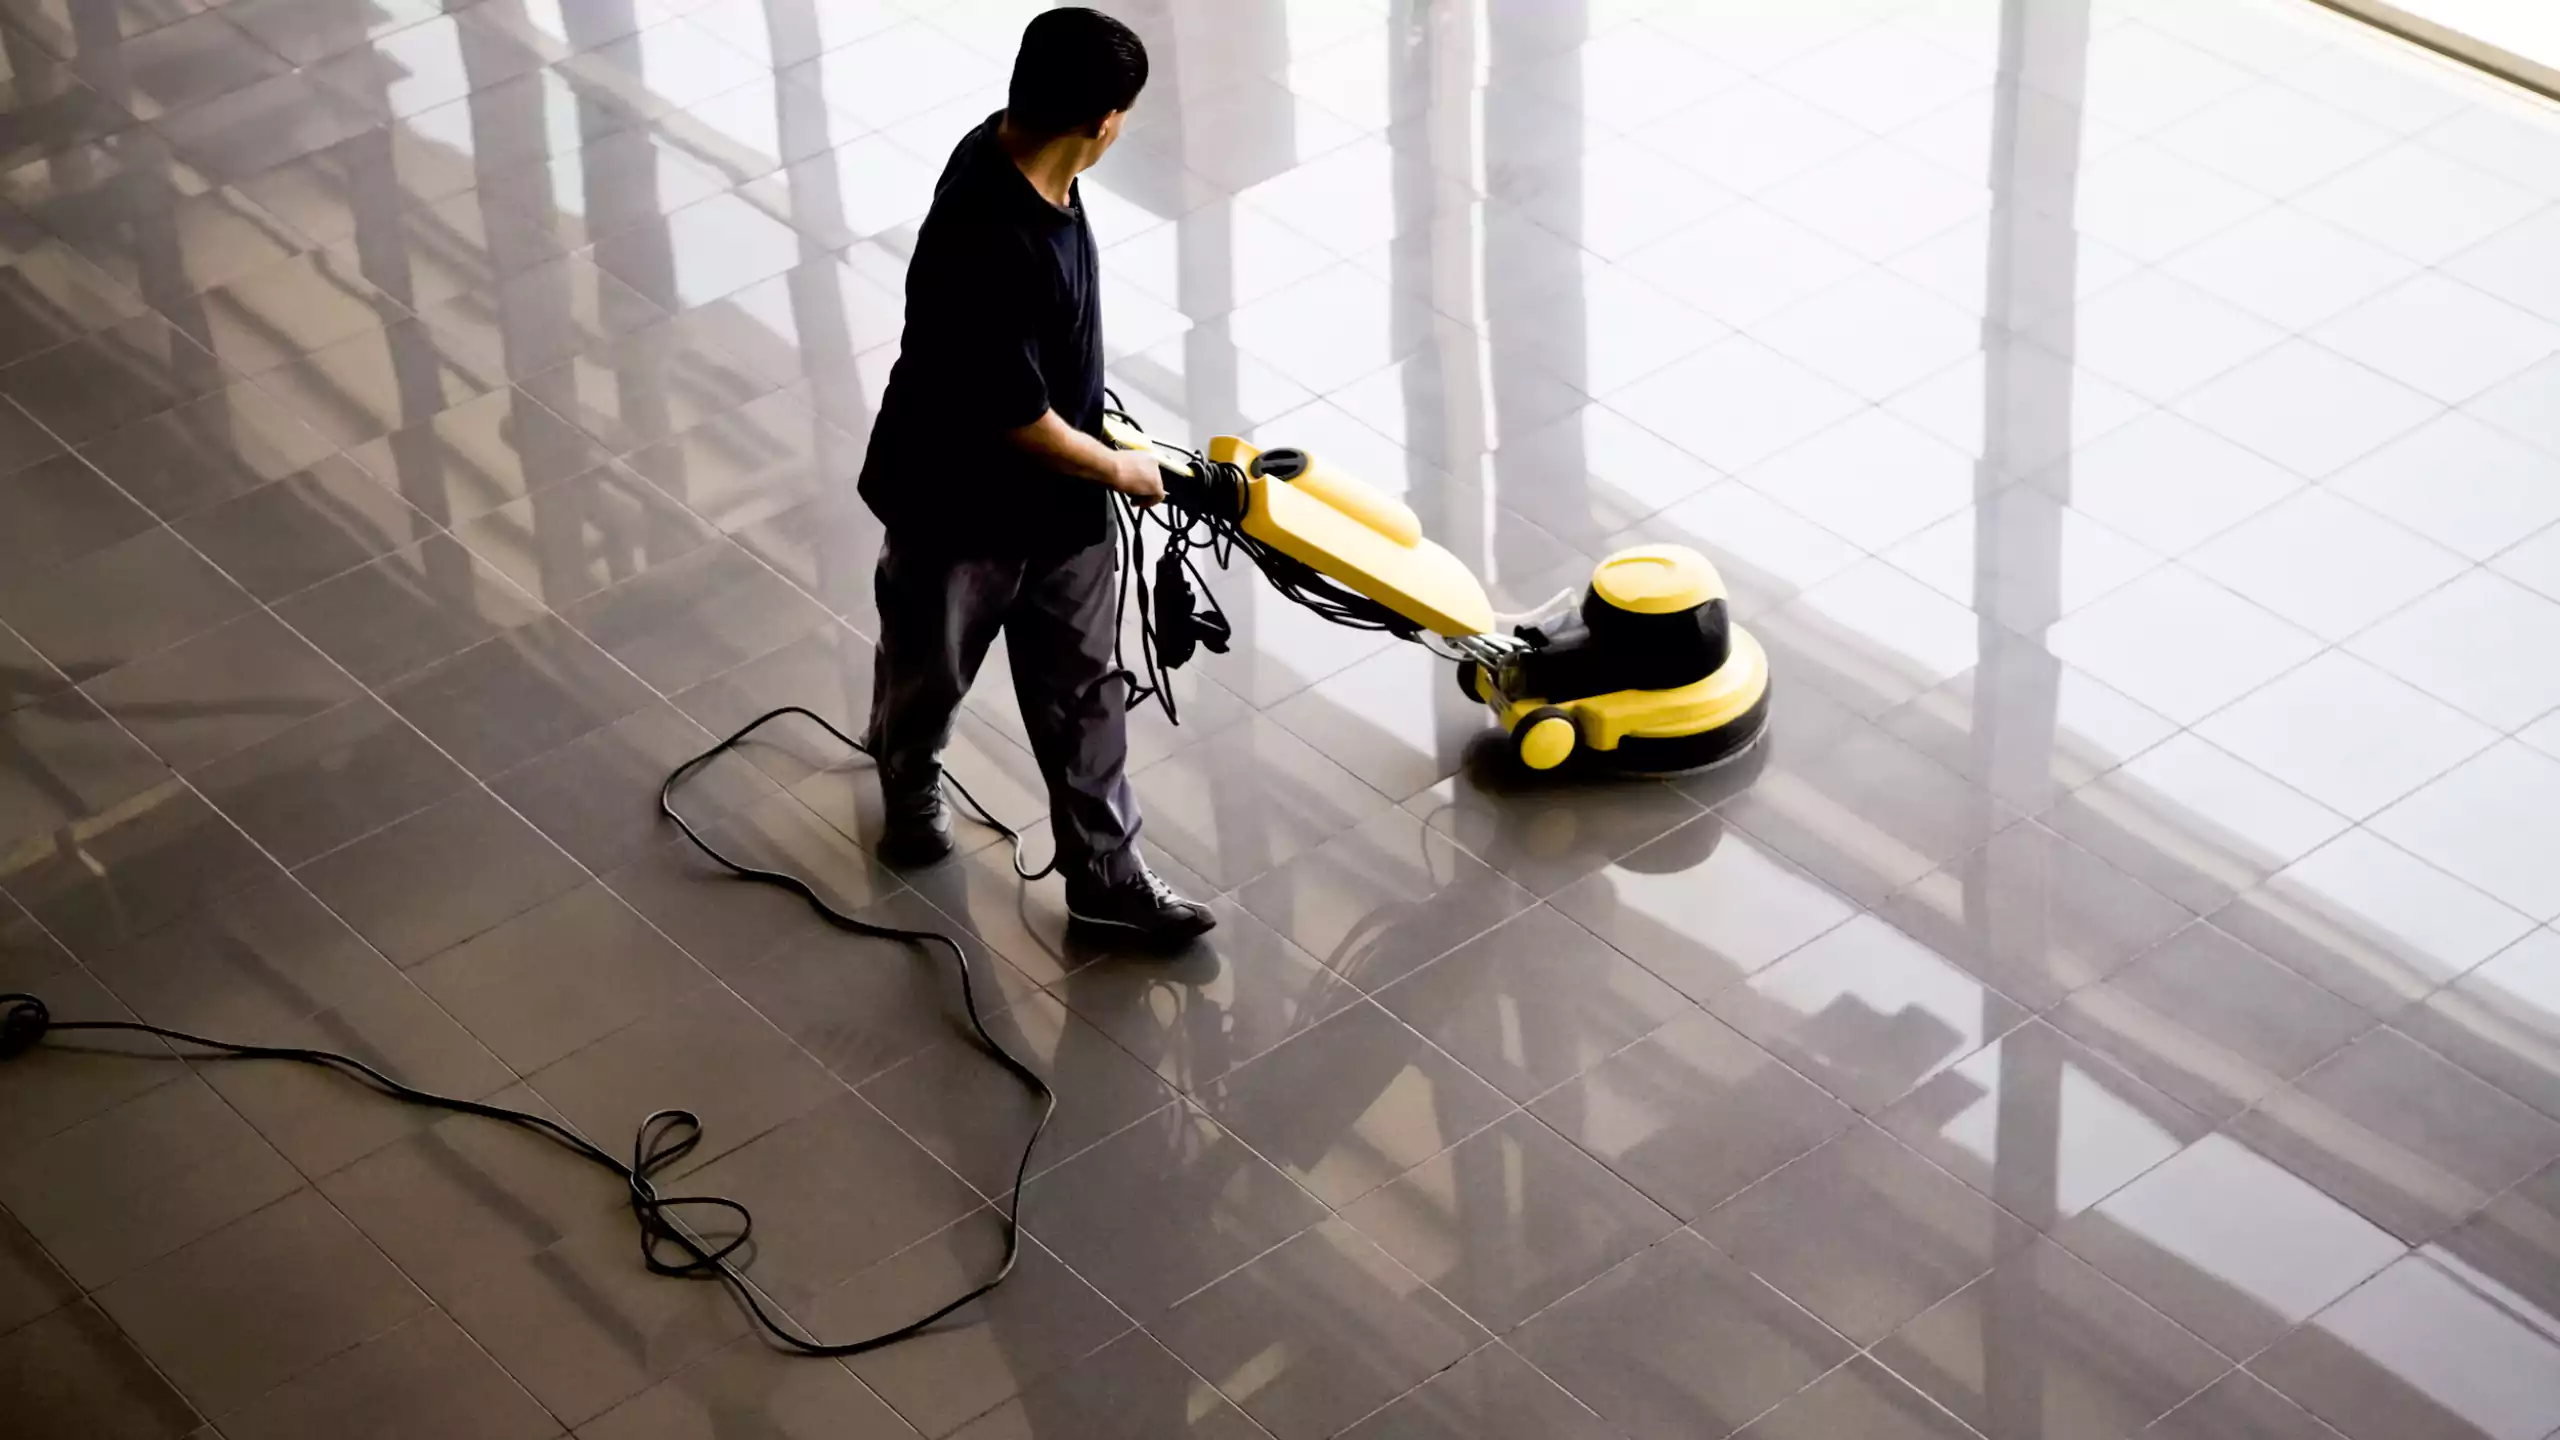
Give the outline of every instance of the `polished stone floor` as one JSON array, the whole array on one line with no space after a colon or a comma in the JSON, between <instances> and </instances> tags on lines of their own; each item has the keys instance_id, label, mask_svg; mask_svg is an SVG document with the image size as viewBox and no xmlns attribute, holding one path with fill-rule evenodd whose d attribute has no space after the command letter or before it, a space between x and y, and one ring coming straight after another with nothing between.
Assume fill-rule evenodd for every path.
<instances>
[{"instance_id":1,"label":"polished stone floor","mask_svg":"<svg viewBox=\"0 0 2560 1440\"><path fill-rule=\"evenodd\" d=\"M115 1045L0 1064L0 1430L12 1438L1311 1440L2544 1440L2560 1429L2560 113L2294 0L1123 0L1157 76L1085 198L1102 240L1114 384L1158 432L1303 444L1405 497L1513 605L1547 597L1623 541L1684 540L1712 553L1777 667L1774 736L1751 763L1680 783L1528 786L1473 746L1486 721L1421 649L1328 628L1236 573L1217 588L1240 633L1136 729L1152 853L1224 918L1210 945L1155 963L1067 939L1054 885L1017 886L998 843L903 882L873 862L870 777L807 728L708 770L680 800L718 838L890 923L966 926L1006 1033L1066 1097L1022 1206L1031 1243L1006 1287L932 1336L844 1363L774 1356L716 1287L648 1277L612 1180L503 1127L414 1113L322 1076ZM654 812L661 771L766 706L863 713L878 533L849 488L899 333L901 271L942 154L999 96L1026 0L0 0L0 980L57 1010L357 1053L425 1086L547 1111L618 1151L647 1110L697 1107L709 1137L668 1188L742 1198L761 1220L751 1273L777 1311L829 1338L902 1322L985 1274L1029 1101L962 1034L951 972L710 871ZM1008 687L990 676L960 728L953 767L1010 823L1045 810Z\"/></svg>"}]
</instances>

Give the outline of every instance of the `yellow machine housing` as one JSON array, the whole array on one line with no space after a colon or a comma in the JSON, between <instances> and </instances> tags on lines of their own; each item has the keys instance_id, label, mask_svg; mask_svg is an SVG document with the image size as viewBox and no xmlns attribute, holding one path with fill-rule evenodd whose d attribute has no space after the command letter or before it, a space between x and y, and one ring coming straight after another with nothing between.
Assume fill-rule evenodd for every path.
<instances>
[{"instance_id":1,"label":"yellow machine housing","mask_svg":"<svg viewBox=\"0 0 2560 1440\"><path fill-rule=\"evenodd\" d=\"M1494 710L1524 766L1551 771L1578 757L1619 771L1658 774L1705 768L1744 752L1765 732L1770 678L1766 653L1755 637L1729 621L1726 586L1710 561L1687 546L1640 546L1613 554L1598 565L1578 607L1539 617L1505 635L1483 585L1455 555L1427 538L1410 506L1299 451L1257 448L1232 435L1211 440L1204 456L1219 476L1240 476L1241 498L1201 486L1200 474L1166 463L1187 485L1167 488L1175 504L1215 504L1248 536L1365 596L1460 649L1487 657L1462 661L1459 680L1467 695ZM1116 443L1138 448L1151 444L1135 426L1114 420L1109 431Z\"/></svg>"},{"instance_id":2,"label":"yellow machine housing","mask_svg":"<svg viewBox=\"0 0 2560 1440\"><path fill-rule=\"evenodd\" d=\"M1209 443L1208 458L1243 469L1247 491L1241 527L1246 534L1344 584L1437 635L1450 638L1490 633L1496 626L1495 612L1481 583L1458 557L1424 536L1419 518L1400 500L1309 457L1292 474L1270 473L1263 468L1264 452L1233 436L1218 436Z\"/></svg>"}]
</instances>

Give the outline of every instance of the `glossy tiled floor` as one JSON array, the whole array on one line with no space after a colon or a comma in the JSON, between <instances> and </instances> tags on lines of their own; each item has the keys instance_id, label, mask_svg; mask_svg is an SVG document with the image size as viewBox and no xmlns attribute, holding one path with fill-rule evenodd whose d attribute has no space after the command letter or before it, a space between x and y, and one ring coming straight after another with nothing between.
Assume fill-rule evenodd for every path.
<instances>
[{"instance_id":1,"label":"glossy tiled floor","mask_svg":"<svg viewBox=\"0 0 2560 1440\"><path fill-rule=\"evenodd\" d=\"M1032 1244L1014 1281L946 1332L848 1364L773 1357L716 1290L646 1277L606 1177L481 1121L437 1123L311 1074L51 1049L0 1068L0 1419L12 1440L183 1437L1497 1440L2542 1440L2560 1430L2560 407L2560 115L2286 0L1124 0L1158 77L1086 198L1103 239L1115 383L1161 432L1285 438L1398 490L1513 603L1543 599L1625 538L1708 548L1779 667L1774 740L1740 772L1579 792L1521 786L1468 752L1483 720L1424 653L1330 630L1235 577L1220 592L1242 635L1136 735L1154 853L1222 910L1214 946L1156 965L1067 942L1052 886L1016 887L994 848L903 883L872 862L869 777L805 733L710 770L685 800L720 836L897 923L962 924L1066 1103L1023 1205ZM1021 0L0 0L0 979L58 1010L359 1052L427 1086L547 1109L613 1147L655 1106L702 1108L710 1141L680 1184L746 1199L762 1220L752 1274L791 1317L836 1337L904 1320L984 1273L1027 1102L959 1033L950 976L696 864L651 809L662 769L754 711L792 701L853 721L867 698L873 528L848 486L898 334L901 268L941 154L998 97ZM953 762L1008 821L1044 808L1005 686L985 685Z\"/></svg>"}]
</instances>

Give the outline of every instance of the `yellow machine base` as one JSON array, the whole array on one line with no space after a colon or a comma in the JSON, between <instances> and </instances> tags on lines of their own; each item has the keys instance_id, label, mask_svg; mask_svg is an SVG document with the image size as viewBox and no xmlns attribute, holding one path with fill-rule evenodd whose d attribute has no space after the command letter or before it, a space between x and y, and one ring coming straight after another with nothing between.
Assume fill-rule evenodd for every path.
<instances>
[{"instance_id":1,"label":"yellow machine base","mask_svg":"<svg viewBox=\"0 0 2560 1440\"><path fill-rule=\"evenodd\" d=\"M1488 703L1513 741L1515 754L1528 769L1552 770L1573 759L1624 773L1655 775L1683 773L1715 765L1748 749L1765 731L1770 677L1765 652L1754 636L1736 626L1727 663L1705 679L1670 690L1620 690L1556 705L1539 698L1486 694L1483 680L1473 682L1478 698Z\"/></svg>"}]
</instances>

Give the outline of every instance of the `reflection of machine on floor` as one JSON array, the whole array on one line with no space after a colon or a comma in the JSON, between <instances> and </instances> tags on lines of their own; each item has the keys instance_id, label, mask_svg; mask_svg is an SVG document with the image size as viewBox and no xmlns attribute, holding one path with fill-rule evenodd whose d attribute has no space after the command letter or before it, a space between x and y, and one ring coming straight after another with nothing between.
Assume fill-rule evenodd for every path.
<instances>
[{"instance_id":1,"label":"reflection of machine on floor","mask_svg":"<svg viewBox=\"0 0 2560 1440\"><path fill-rule=\"evenodd\" d=\"M1117 444L1158 452L1175 521L1157 573L1155 620L1167 664L1188 653L1189 591L1183 575L1183 550L1196 544L1243 549L1282 593L1342 623L1392 631L1458 661L1461 688L1496 713L1519 760L1534 771L1575 768L1653 775L1694 771L1729 759L1754 745L1767 728L1767 658L1757 640L1730 619L1723 581L1707 558L1682 546L1647 546L1622 551L1602 561L1579 600L1568 593L1527 616L1497 616L1481 582L1451 553L1426 537L1408 506L1294 449L1259 449L1231 436L1216 437L1203 455L1151 440L1127 415L1114 412L1108 427Z\"/></svg>"}]
</instances>

